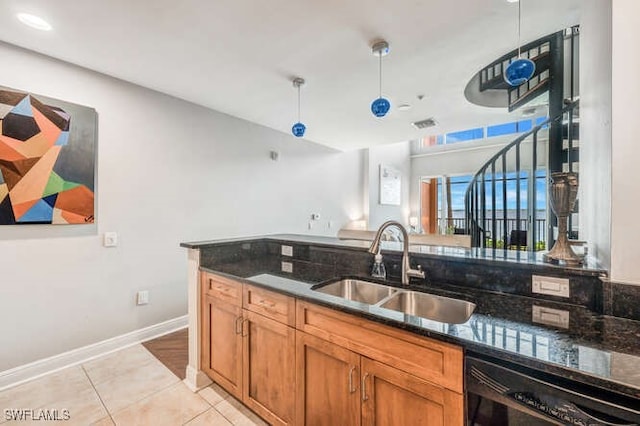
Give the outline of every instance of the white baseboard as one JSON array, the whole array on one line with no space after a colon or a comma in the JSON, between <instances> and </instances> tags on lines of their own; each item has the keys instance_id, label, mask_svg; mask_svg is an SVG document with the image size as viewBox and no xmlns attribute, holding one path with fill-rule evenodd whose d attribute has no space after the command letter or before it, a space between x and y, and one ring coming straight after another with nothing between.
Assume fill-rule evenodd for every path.
<instances>
[{"instance_id":1,"label":"white baseboard","mask_svg":"<svg viewBox=\"0 0 640 426\"><path fill-rule=\"evenodd\" d=\"M86 362L90 360L157 337L188 327L188 316L184 315L173 319L111 338L47 358L0 372L0 391L71 366Z\"/></svg>"}]
</instances>

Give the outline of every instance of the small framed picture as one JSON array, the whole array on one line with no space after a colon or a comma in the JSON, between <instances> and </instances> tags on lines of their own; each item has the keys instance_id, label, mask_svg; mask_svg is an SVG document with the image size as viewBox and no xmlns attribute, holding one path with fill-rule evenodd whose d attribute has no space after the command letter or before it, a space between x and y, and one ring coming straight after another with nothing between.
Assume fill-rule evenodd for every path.
<instances>
[{"instance_id":1,"label":"small framed picture","mask_svg":"<svg viewBox=\"0 0 640 426\"><path fill-rule=\"evenodd\" d=\"M381 164L380 167L380 205L401 205L401 173L397 170L391 167Z\"/></svg>"}]
</instances>

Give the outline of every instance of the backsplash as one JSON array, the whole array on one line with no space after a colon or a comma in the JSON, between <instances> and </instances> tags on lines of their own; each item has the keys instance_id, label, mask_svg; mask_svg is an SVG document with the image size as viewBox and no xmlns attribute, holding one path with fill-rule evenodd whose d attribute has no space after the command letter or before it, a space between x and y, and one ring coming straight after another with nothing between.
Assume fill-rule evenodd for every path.
<instances>
[{"instance_id":1,"label":"backsplash","mask_svg":"<svg viewBox=\"0 0 640 426\"><path fill-rule=\"evenodd\" d=\"M609 282L605 282L603 286L604 288L604 295L603 299L604 305L604 314L619 317L640 320L640 285L635 285Z\"/></svg>"},{"instance_id":2,"label":"backsplash","mask_svg":"<svg viewBox=\"0 0 640 426\"><path fill-rule=\"evenodd\" d=\"M415 268L419 263L426 272L427 280L411 281L414 285L427 287L445 284L510 294L514 294L581 305L597 312L613 315L640 319L640 303L632 303L640 300L640 288L607 283L605 289L597 271L568 269L536 264L510 262L471 258L453 257L411 253L411 265ZM369 276L374 257L362 248L331 246L308 243L275 241L271 239L256 239L243 242L228 242L201 247L201 265L239 276L248 276L260 273L268 273L310 282L320 282L342 276ZM531 278L533 274L569 279L570 299L546 295L532 294L531 289ZM383 252L383 260L386 267L388 280L399 283L401 274L401 254L397 252ZM292 256L282 254L282 244L292 247ZM282 261L291 264L292 273L282 271Z\"/></svg>"}]
</instances>

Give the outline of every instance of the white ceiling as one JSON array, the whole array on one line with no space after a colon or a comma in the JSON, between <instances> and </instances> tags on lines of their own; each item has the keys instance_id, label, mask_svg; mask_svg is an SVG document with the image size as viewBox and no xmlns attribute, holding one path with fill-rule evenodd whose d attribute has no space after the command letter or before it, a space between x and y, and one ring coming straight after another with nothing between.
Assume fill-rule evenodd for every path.
<instances>
[{"instance_id":1,"label":"white ceiling","mask_svg":"<svg viewBox=\"0 0 640 426\"><path fill-rule=\"evenodd\" d=\"M307 126L306 139L344 150L414 139L421 136L505 121L507 111L474 106L464 99L464 86L481 67L516 47L517 4L501 0L160 0L3 0L0 9L0 39L11 43L288 133L296 118L296 93L290 78L301 75L308 83L302 90L302 120ZM579 22L579 0L522 0L522 41L529 41ZM383 119L374 119L368 107L378 93L378 62L369 49L373 40L384 38L391 44L391 53L384 58L383 94L392 101L392 111ZM15 15L19 12L33 13L49 21L55 29L43 33L20 24ZM434 116L439 126L428 130L414 130L411 122ZM414 106L408 111L399 111L393 107L405 102Z\"/></svg>"}]
</instances>

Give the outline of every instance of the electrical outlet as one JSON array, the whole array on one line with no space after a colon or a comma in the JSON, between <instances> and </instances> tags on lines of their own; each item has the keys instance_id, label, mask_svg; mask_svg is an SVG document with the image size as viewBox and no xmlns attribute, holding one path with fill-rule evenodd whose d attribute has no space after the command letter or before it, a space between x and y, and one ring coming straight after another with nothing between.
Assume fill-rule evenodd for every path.
<instances>
[{"instance_id":1,"label":"electrical outlet","mask_svg":"<svg viewBox=\"0 0 640 426\"><path fill-rule=\"evenodd\" d=\"M103 243L104 247L116 247L118 244L118 234L115 232L105 232L103 238Z\"/></svg>"},{"instance_id":2,"label":"electrical outlet","mask_svg":"<svg viewBox=\"0 0 640 426\"><path fill-rule=\"evenodd\" d=\"M569 311L560 310L533 305L532 314L532 322L539 323L554 326L567 329L569 326L569 321L570 315Z\"/></svg>"},{"instance_id":3,"label":"electrical outlet","mask_svg":"<svg viewBox=\"0 0 640 426\"><path fill-rule=\"evenodd\" d=\"M551 277L532 275L532 293L544 294L568 298L570 297L569 280L568 278L561 278Z\"/></svg>"},{"instance_id":4,"label":"electrical outlet","mask_svg":"<svg viewBox=\"0 0 640 426\"><path fill-rule=\"evenodd\" d=\"M143 291L138 291L136 300L136 304L139 305L145 305L149 303L149 291L147 290L141 290Z\"/></svg>"},{"instance_id":5,"label":"electrical outlet","mask_svg":"<svg viewBox=\"0 0 640 426\"><path fill-rule=\"evenodd\" d=\"M290 262L283 262L285 261L281 262L281 268L282 272L292 273L293 271L293 264Z\"/></svg>"},{"instance_id":6,"label":"electrical outlet","mask_svg":"<svg viewBox=\"0 0 640 426\"><path fill-rule=\"evenodd\" d=\"M293 254L293 246L283 245L281 247L281 255L283 256L287 256L291 257Z\"/></svg>"}]
</instances>

